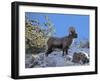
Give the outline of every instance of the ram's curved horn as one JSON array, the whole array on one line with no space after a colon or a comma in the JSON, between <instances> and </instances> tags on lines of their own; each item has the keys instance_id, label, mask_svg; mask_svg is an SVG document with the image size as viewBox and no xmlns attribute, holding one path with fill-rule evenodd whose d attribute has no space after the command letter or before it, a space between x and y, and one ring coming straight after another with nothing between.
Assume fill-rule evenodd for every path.
<instances>
[{"instance_id":1,"label":"ram's curved horn","mask_svg":"<svg viewBox=\"0 0 100 81\"><path fill-rule=\"evenodd\" d=\"M69 33L75 33L75 28L73 27L69 27Z\"/></svg>"}]
</instances>

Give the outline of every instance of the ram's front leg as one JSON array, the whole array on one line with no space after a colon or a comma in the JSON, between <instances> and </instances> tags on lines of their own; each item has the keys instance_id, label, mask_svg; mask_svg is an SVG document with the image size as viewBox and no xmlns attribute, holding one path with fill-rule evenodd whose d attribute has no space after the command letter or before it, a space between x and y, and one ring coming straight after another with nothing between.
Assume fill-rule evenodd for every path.
<instances>
[{"instance_id":1,"label":"ram's front leg","mask_svg":"<svg viewBox=\"0 0 100 81\"><path fill-rule=\"evenodd\" d=\"M68 55L68 49L66 49L66 55Z\"/></svg>"},{"instance_id":2,"label":"ram's front leg","mask_svg":"<svg viewBox=\"0 0 100 81\"><path fill-rule=\"evenodd\" d=\"M68 49L70 48L66 47L66 55L68 55Z\"/></svg>"},{"instance_id":3,"label":"ram's front leg","mask_svg":"<svg viewBox=\"0 0 100 81\"><path fill-rule=\"evenodd\" d=\"M62 56L64 56L64 50L63 48L63 52Z\"/></svg>"}]
</instances>

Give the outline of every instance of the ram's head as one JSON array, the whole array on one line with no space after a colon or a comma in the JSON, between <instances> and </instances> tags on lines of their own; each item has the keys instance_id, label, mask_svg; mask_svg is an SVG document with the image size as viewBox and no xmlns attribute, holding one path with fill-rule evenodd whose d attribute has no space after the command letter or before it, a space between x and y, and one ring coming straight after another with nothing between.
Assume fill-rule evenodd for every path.
<instances>
[{"instance_id":1,"label":"ram's head","mask_svg":"<svg viewBox=\"0 0 100 81\"><path fill-rule=\"evenodd\" d=\"M73 38L77 38L78 36L76 31L74 27L70 27L69 30L69 34L73 36Z\"/></svg>"}]
</instances>

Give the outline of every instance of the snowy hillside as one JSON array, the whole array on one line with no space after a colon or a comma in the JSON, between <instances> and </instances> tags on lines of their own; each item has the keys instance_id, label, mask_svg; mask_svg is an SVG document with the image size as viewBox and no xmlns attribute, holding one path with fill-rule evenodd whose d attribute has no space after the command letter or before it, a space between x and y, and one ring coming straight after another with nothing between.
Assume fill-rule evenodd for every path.
<instances>
[{"instance_id":1,"label":"snowy hillside","mask_svg":"<svg viewBox=\"0 0 100 81\"><path fill-rule=\"evenodd\" d=\"M89 49L87 48L77 49L76 47L72 47L74 48L69 49L68 55L66 56L62 56L62 51L53 51L50 55L49 53L48 57L45 57L45 53L40 53L37 55L30 54L26 54L25 59L25 66L26 68L41 67L53 67L68 66L82 65L84 64L77 63L73 63L72 61L74 52L75 53L76 52L83 51L87 53L88 55L89 53ZM88 65L89 63L85 64L83 65Z\"/></svg>"}]
</instances>

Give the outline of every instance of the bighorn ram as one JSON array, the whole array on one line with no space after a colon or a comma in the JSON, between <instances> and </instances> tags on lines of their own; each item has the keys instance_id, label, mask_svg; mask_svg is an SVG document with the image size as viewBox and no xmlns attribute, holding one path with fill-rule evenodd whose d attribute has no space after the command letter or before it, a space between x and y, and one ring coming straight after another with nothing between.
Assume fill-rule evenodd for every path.
<instances>
[{"instance_id":1,"label":"bighorn ram","mask_svg":"<svg viewBox=\"0 0 100 81\"><path fill-rule=\"evenodd\" d=\"M49 53L50 54L53 50L53 49L57 48L62 49L63 53L63 57L64 56L64 52L66 52L66 54L68 54L68 50L70 46L71 45L74 38L77 38L77 34L74 27L70 27L69 30L69 35L61 38L54 37L50 37L47 42L48 49L46 53L46 55L47 57Z\"/></svg>"}]
</instances>

